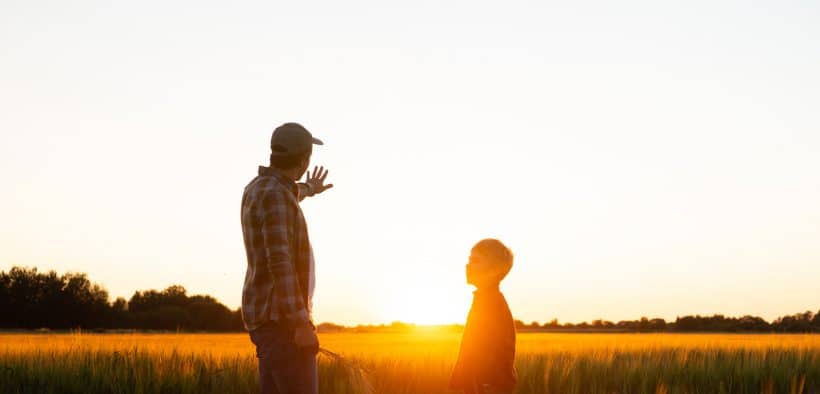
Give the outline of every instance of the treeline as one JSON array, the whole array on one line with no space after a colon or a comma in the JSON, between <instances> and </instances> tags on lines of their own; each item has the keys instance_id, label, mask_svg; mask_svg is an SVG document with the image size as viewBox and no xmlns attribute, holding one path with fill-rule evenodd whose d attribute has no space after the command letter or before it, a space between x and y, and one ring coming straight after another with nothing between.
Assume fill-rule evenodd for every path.
<instances>
[{"instance_id":1,"label":"treeline","mask_svg":"<svg viewBox=\"0 0 820 394\"><path fill-rule=\"evenodd\" d=\"M528 324L520 320L514 320L517 331L568 332L720 332L755 333L820 333L820 311L816 314L808 311L803 313L780 317L770 323L760 317L748 316L737 318L720 315L706 316L687 316L679 317L674 321L668 322L661 318L651 318L643 317L637 320L627 320L615 322L599 319L591 322L571 323L561 323L556 319L543 324L535 321ZM458 332L464 329L462 325L440 325L433 327L395 321L389 324L372 325L372 324L349 327L331 323L323 323L318 325L319 332L352 332L363 333L386 332L409 332L427 329Z\"/></svg>"},{"instance_id":2,"label":"treeline","mask_svg":"<svg viewBox=\"0 0 820 394\"><path fill-rule=\"evenodd\" d=\"M205 295L188 296L184 287L175 285L160 291L154 290L137 291L128 301L121 297L109 303L109 294L103 287L91 282L84 273L68 273L60 275L53 271L43 273L34 268L13 267L9 272L0 271L0 328L11 329L127 329L205 331L238 331L243 329L239 310L233 311L212 297Z\"/></svg>"},{"instance_id":3,"label":"treeline","mask_svg":"<svg viewBox=\"0 0 820 394\"><path fill-rule=\"evenodd\" d=\"M231 310L209 295L188 296L185 287L174 285L160 291L154 290L136 291L128 301L120 297L110 303L108 292L98 284L92 283L84 273L67 273L60 275L53 271L43 273L34 268L13 267L9 272L0 271L0 329L122 329L208 331L244 331L239 310ZM820 332L820 314L808 311L778 318L771 322L755 316L727 317L722 315L677 317L672 323L660 318L646 318L615 322L600 319L587 323L559 323L557 319L543 324L533 322L528 324L516 319L515 324L519 330L560 331L661 332L773 332L795 333ZM349 327L324 322L317 327L322 331L371 332L416 330L420 326L399 322L388 325L364 325ZM460 330L460 326L446 326L439 329Z\"/></svg>"},{"instance_id":4,"label":"treeline","mask_svg":"<svg viewBox=\"0 0 820 394\"><path fill-rule=\"evenodd\" d=\"M543 330L602 331L658 332L668 331L675 332L767 332L800 333L820 332L820 310L817 314L807 310L806 312L780 317L771 322L757 316L727 317L723 315L703 316L698 315L677 317L674 322L667 322L661 318L651 318L643 317L638 320L630 320L614 322L603 320L595 320L590 323L584 322L575 324L571 323L560 324L556 318L545 324L534 322L527 324L519 320L514 321L519 330Z\"/></svg>"}]
</instances>

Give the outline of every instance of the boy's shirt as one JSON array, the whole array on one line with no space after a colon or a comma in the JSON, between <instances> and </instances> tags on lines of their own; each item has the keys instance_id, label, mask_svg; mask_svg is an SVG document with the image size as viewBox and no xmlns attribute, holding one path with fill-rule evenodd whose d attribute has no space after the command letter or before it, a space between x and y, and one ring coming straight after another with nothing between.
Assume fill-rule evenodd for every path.
<instances>
[{"instance_id":1,"label":"boy's shirt","mask_svg":"<svg viewBox=\"0 0 820 394\"><path fill-rule=\"evenodd\" d=\"M463 335L458 358L450 382L450 389L470 389L477 384L489 384L498 389L513 389L516 383L516 372L514 367L515 345L515 328L511 313L505 298L498 288L475 290L474 296Z\"/></svg>"}]
</instances>

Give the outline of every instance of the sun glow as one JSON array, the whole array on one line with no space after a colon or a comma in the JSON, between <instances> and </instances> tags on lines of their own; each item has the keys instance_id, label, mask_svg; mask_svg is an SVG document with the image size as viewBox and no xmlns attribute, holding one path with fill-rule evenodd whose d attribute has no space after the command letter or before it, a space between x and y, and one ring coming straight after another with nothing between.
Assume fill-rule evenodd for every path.
<instances>
[{"instance_id":1,"label":"sun glow","mask_svg":"<svg viewBox=\"0 0 820 394\"><path fill-rule=\"evenodd\" d=\"M464 323L469 307L469 298L470 292L465 287L457 286L453 288L434 287L429 286L416 286L412 292L405 292L392 294L386 298L382 314L384 322L398 321L422 325Z\"/></svg>"}]
</instances>

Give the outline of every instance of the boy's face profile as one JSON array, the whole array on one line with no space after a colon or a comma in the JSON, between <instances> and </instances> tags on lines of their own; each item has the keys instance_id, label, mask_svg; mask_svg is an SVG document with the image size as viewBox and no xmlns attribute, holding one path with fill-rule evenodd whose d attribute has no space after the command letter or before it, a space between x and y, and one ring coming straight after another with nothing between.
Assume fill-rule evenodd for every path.
<instances>
[{"instance_id":1,"label":"boy's face profile","mask_svg":"<svg viewBox=\"0 0 820 394\"><path fill-rule=\"evenodd\" d=\"M480 241L472 247L468 263L465 268L466 278L467 283L474 285L479 288L484 287L497 287L500 282L507 274L512 266L513 254L500 240L488 238Z\"/></svg>"},{"instance_id":2,"label":"boy's face profile","mask_svg":"<svg viewBox=\"0 0 820 394\"><path fill-rule=\"evenodd\" d=\"M471 251L468 263L465 268L466 270L466 279L467 283L478 287L497 284L499 282L498 273L495 264L485 256L475 251Z\"/></svg>"}]
</instances>

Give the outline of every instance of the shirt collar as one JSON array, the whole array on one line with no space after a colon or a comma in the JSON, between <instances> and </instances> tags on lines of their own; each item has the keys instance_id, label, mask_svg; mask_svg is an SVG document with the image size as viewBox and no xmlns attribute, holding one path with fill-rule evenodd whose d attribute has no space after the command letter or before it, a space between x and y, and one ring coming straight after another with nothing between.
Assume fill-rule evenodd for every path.
<instances>
[{"instance_id":1,"label":"shirt collar","mask_svg":"<svg viewBox=\"0 0 820 394\"><path fill-rule=\"evenodd\" d=\"M281 184L287 187L291 192L296 193L296 182L288 178L277 169L273 167L259 166L258 169L258 176L269 176L273 177Z\"/></svg>"}]
</instances>

